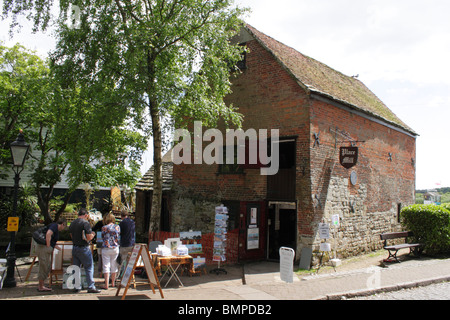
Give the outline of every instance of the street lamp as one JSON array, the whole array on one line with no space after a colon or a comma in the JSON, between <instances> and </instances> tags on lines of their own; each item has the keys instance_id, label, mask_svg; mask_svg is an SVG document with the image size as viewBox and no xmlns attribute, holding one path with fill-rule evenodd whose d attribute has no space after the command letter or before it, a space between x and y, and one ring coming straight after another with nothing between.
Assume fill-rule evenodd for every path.
<instances>
[{"instance_id":1,"label":"street lamp","mask_svg":"<svg viewBox=\"0 0 450 320\"><path fill-rule=\"evenodd\" d=\"M10 144L11 153L13 161L13 170L15 174L14 183L13 207L11 216L14 217L16 216L18 197L18 191L20 178L20 174L23 170L25 161L29 150L30 145L26 143L22 130L20 130L18 135L15 141ZM16 287L16 281L14 277L14 270L16 265L15 246L15 240L16 232L12 230L11 235L11 240L7 256L7 273L4 282L3 287Z\"/></svg>"}]
</instances>

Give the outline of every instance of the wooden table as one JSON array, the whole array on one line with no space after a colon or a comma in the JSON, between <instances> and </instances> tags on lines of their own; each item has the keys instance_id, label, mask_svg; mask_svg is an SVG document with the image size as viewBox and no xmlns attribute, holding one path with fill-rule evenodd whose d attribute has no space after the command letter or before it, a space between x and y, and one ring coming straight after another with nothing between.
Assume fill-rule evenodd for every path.
<instances>
[{"instance_id":1,"label":"wooden table","mask_svg":"<svg viewBox=\"0 0 450 320\"><path fill-rule=\"evenodd\" d=\"M167 269L160 279L160 282L164 278L166 274L170 273L170 276L164 287L166 287L172 278L175 278L181 286L184 286L180 279L176 273L181 265L188 270L189 274L195 273L193 261L193 257L188 255L183 256L157 256L157 268L159 269L163 266L167 266Z\"/></svg>"}]
</instances>

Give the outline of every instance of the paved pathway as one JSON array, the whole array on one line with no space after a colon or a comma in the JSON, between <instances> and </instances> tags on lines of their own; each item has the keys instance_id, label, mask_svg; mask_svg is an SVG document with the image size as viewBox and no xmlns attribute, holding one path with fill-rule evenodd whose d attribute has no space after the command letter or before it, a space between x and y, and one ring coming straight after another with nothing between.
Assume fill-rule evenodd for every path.
<instances>
[{"instance_id":1,"label":"paved pathway","mask_svg":"<svg viewBox=\"0 0 450 320\"><path fill-rule=\"evenodd\" d=\"M290 284L281 281L279 274L279 264L272 262L249 263L244 265L227 266L228 275L204 274L200 276L181 276L184 286L179 286L172 280L165 289L163 286L164 300L214 300L218 301L241 300L304 300L349 298L360 295L370 295L383 291L388 291L445 281L450 281L450 259L423 259L409 259L399 264L392 264L385 268L378 263L372 263L367 267L345 269L338 267L335 273L333 269L322 270L316 275L294 276L295 282ZM37 292L37 265L33 270L29 281L21 282L16 274L17 287L0 289L0 299L27 300L119 300L124 292L122 288L118 297L115 296L117 290L113 287L98 294L87 294L85 290L78 294L62 289L60 284L54 286L53 292L44 294ZM126 300L141 299L162 300L158 290L154 295L147 285L138 285L136 289L131 286L127 293ZM30 265L19 265L20 276L24 279ZM101 285L102 279L96 278L97 285ZM384 257L379 257L373 261L380 261Z\"/></svg>"}]
</instances>

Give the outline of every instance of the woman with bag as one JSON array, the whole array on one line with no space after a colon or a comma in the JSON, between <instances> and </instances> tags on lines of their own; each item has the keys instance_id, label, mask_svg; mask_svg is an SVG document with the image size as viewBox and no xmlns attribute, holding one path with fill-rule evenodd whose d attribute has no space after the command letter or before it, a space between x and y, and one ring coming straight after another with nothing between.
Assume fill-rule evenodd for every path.
<instances>
[{"instance_id":1,"label":"woman with bag","mask_svg":"<svg viewBox=\"0 0 450 320\"><path fill-rule=\"evenodd\" d=\"M102 228L102 238L103 242L102 249L102 268L105 280L105 284L103 289L107 290L109 287L109 278L111 274L112 287L116 286L115 285L116 274L118 270L117 258L119 254L119 241L120 229L119 225L115 224L116 220L115 216L111 212L103 218L104 225Z\"/></svg>"},{"instance_id":2,"label":"woman with bag","mask_svg":"<svg viewBox=\"0 0 450 320\"><path fill-rule=\"evenodd\" d=\"M38 280L39 282L37 291L42 292L48 292L53 290L45 286L44 282L48 277L50 272L51 264L51 258L53 253L53 249L60 249L56 244L59 239L59 231L63 231L67 224L66 219L63 218L54 223L49 224L44 230L48 230L45 233L45 244L41 244L36 241L36 253L39 260L39 267Z\"/></svg>"}]
</instances>

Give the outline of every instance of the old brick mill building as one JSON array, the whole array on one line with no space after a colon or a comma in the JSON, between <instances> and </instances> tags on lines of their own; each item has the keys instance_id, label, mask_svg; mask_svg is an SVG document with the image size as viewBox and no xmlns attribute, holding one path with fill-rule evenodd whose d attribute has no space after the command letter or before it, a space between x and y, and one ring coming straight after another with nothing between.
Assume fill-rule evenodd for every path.
<instances>
[{"instance_id":1,"label":"old brick mill building","mask_svg":"<svg viewBox=\"0 0 450 320\"><path fill-rule=\"evenodd\" d=\"M164 203L161 220L163 230L174 232L197 230L205 234L214 232L214 208L221 203L229 208L228 234L236 239L228 243L239 261L263 259L279 259L278 251L281 246L293 247L298 262L303 248L309 248L318 254L320 243L325 241L319 236L319 222L331 223L332 216L339 216L339 226L331 228L332 239L328 240L340 259L381 248L379 234L400 229L399 216L400 207L414 203L415 185L416 133L404 123L358 79L347 76L285 45L245 24L235 41L250 48L240 66L242 73L232 80L232 93L226 99L227 103L233 103L244 116L243 129L279 129L280 169L276 175L266 176L260 174L259 166L243 165L172 165L169 154L165 159ZM148 224L151 195L151 169L137 186L137 205L136 218L143 233ZM357 157L341 157L341 147L354 147L345 149L351 153L357 148ZM258 241L248 242L249 233Z\"/></svg>"}]
</instances>

